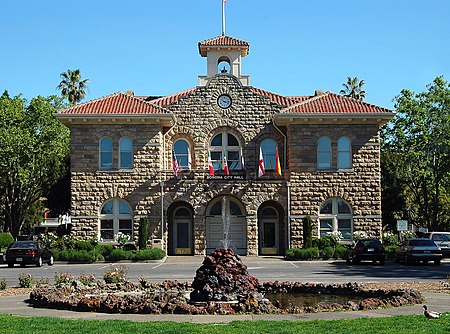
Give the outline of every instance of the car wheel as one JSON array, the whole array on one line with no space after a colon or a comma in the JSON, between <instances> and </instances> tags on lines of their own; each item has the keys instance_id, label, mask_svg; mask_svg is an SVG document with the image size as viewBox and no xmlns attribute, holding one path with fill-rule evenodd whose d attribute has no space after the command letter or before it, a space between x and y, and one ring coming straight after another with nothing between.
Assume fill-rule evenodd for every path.
<instances>
[{"instance_id":1,"label":"car wheel","mask_svg":"<svg viewBox=\"0 0 450 334\"><path fill-rule=\"evenodd\" d=\"M14 267L14 263L8 263L8 267L10 268Z\"/></svg>"},{"instance_id":2,"label":"car wheel","mask_svg":"<svg viewBox=\"0 0 450 334\"><path fill-rule=\"evenodd\" d=\"M36 262L36 267L41 267L42 265L42 257L39 256Z\"/></svg>"},{"instance_id":3,"label":"car wheel","mask_svg":"<svg viewBox=\"0 0 450 334\"><path fill-rule=\"evenodd\" d=\"M441 260L434 260L434 264L436 265L440 265L441 264Z\"/></svg>"},{"instance_id":4,"label":"car wheel","mask_svg":"<svg viewBox=\"0 0 450 334\"><path fill-rule=\"evenodd\" d=\"M53 255L51 255L49 260L48 263L49 266L53 266L54 262L54 260Z\"/></svg>"}]
</instances>

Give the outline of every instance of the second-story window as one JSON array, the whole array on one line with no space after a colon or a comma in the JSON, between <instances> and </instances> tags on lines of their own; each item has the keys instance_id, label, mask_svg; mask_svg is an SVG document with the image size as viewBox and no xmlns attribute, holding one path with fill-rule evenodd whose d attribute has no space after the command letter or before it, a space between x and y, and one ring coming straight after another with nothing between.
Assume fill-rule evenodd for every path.
<instances>
[{"instance_id":1,"label":"second-story window","mask_svg":"<svg viewBox=\"0 0 450 334\"><path fill-rule=\"evenodd\" d=\"M322 137L318 139L317 154L317 165L318 169L330 169L331 167L331 143L329 138L327 137Z\"/></svg>"},{"instance_id":2,"label":"second-story window","mask_svg":"<svg viewBox=\"0 0 450 334\"><path fill-rule=\"evenodd\" d=\"M120 168L123 169L131 169L133 166L133 157L132 142L130 138L124 137L120 139L119 144L119 149L120 153L119 160Z\"/></svg>"},{"instance_id":3,"label":"second-story window","mask_svg":"<svg viewBox=\"0 0 450 334\"><path fill-rule=\"evenodd\" d=\"M210 148L211 158L214 170L223 170L224 157L226 157L229 170L236 170L241 169L240 158L240 146L237 138L233 135L225 131L223 131L215 135L211 141Z\"/></svg>"},{"instance_id":4,"label":"second-story window","mask_svg":"<svg viewBox=\"0 0 450 334\"><path fill-rule=\"evenodd\" d=\"M338 141L338 157L337 161L339 170L340 169L347 169L351 168L351 148L350 141L348 137L340 137Z\"/></svg>"},{"instance_id":5,"label":"second-story window","mask_svg":"<svg viewBox=\"0 0 450 334\"><path fill-rule=\"evenodd\" d=\"M264 139L261 143L261 148L263 156L264 163L264 167L266 171L272 171L276 169L276 163L277 165L276 156L277 143L275 140L271 139Z\"/></svg>"},{"instance_id":6,"label":"second-story window","mask_svg":"<svg viewBox=\"0 0 450 334\"><path fill-rule=\"evenodd\" d=\"M112 160L113 160L112 156L113 150L112 139L108 137L104 137L100 139L99 146L99 165L100 169L112 169Z\"/></svg>"},{"instance_id":7,"label":"second-story window","mask_svg":"<svg viewBox=\"0 0 450 334\"><path fill-rule=\"evenodd\" d=\"M174 157L177 161L178 165L181 170L190 170L191 168L191 160L189 143L185 140L181 139L175 142L173 146Z\"/></svg>"}]
</instances>

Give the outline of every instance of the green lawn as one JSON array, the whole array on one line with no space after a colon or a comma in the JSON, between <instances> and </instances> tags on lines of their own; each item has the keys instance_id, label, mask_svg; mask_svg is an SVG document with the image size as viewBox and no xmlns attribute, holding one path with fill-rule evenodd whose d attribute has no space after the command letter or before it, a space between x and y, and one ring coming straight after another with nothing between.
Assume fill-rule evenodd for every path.
<instances>
[{"instance_id":1,"label":"green lawn","mask_svg":"<svg viewBox=\"0 0 450 334\"><path fill-rule=\"evenodd\" d=\"M402 333L427 334L450 333L450 314L448 314L437 320L428 320L422 315L384 318L324 321L300 321L296 322L284 321L236 321L229 324L199 324L164 322L149 322L145 323L113 320L107 321L79 320L33 317L24 317L5 315L0 315L0 330L2 334L16 333L20 334L29 333L56 333L73 334L90 333L107 334L146 333L170 333L177 334L200 333L236 334L243 333L247 334L274 333L278 334L299 333L327 334L342 333L385 334Z\"/></svg>"}]
</instances>

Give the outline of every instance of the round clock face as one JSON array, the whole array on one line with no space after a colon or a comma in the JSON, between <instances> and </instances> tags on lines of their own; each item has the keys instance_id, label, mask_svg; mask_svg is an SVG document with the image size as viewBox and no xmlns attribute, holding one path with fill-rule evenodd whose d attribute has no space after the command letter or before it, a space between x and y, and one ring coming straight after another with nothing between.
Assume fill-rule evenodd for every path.
<instances>
[{"instance_id":1,"label":"round clock face","mask_svg":"<svg viewBox=\"0 0 450 334\"><path fill-rule=\"evenodd\" d=\"M219 95L217 102L219 106L220 107L224 109L229 108L231 106L232 102L231 97L228 95L221 95L220 97Z\"/></svg>"}]
</instances>

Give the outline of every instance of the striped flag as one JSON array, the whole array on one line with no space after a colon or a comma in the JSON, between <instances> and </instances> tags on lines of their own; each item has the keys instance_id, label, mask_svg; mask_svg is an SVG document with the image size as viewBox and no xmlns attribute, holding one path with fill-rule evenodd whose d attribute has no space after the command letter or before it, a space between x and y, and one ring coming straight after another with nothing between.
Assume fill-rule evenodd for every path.
<instances>
[{"instance_id":1,"label":"striped flag","mask_svg":"<svg viewBox=\"0 0 450 334\"><path fill-rule=\"evenodd\" d=\"M245 170L244 157L242 147L240 148L241 162L241 169L244 170Z\"/></svg>"},{"instance_id":2,"label":"striped flag","mask_svg":"<svg viewBox=\"0 0 450 334\"><path fill-rule=\"evenodd\" d=\"M210 152L208 150L208 160L209 174L213 176L215 175L215 173L211 158Z\"/></svg>"},{"instance_id":3,"label":"striped flag","mask_svg":"<svg viewBox=\"0 0 450 334\"><path fill-rule=\"evenodd\" d=\"M282 175L281 170L281 166L279 157L278 146L276 149L276 165L275 172L279 174L281 177Z\"/></svg>"},{"instance_id":4,"label":"striped flag","mask_svg":"<svg viewBox=\"0 0 450 334\"><path fill-rule=\"evenodd\" d=\"M175 176L178 176L180 168L179 167L178 160L177 162L176 156L174 151L172 152L173 154L173 172Z\"/></svg>"},{"instance_id":5,"label":"striped flag","mask_svg":"<svg viewBox=\"0 0 450 334\"><path fill-rule=\"evenodd\" d=\"M192 168L192 161L189 145L187 149L188 157L188 170L191 170Z\"/></svg>"},{"instance_id":6,"label":"striped flag","mask_svg":"<svg viewBox=\"0 0 450 334\"><path fill-rule=\"evenodd\" d=\"M258 175L259 177L264 175L265 174L264 161L262 152L262 148L260 146L260 153L259 162Z\"/></svg>"}]
</instances>

